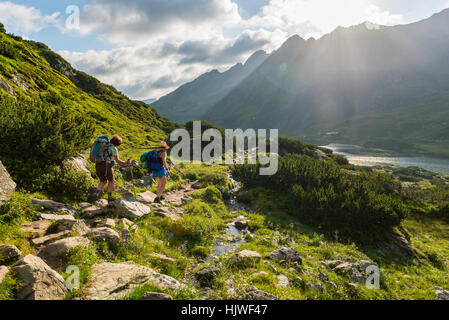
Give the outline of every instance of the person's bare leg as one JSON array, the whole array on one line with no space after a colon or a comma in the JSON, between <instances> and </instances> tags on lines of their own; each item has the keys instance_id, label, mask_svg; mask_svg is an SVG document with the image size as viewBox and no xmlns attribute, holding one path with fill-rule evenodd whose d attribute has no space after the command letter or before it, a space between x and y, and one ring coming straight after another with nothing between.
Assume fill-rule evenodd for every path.
<instances>
[{"instance_id":1,"label":"person's bare leg","mask_svg":"<svg viewBox=\"0 0 449 320\"><path fill-rule=\"evenodd\" d=\"M115 185L114 181L109 181L108 186L108 193L112 193L114 190L114 185Z\"/></svg>"},{"instance_id":2,"label":"person's bare leg","mask_svg":"<svg viewBox=\"0 0 449 320\"><path fill-rule=\"evenodd\" d=\"M160 198L162 196L163 192L164 188L163 190L164 185L163 187L163 182L161 178L156 178L158 184L158 188L157 197Z\"/></svg>"},{"instance_id":3,"label":"person's bare leg","mask_svg":"<svg viewBox=\"0 0 449 320\"><path fill-rule=\"evenodd\" d=\"M97 189L97 192L103 192L104 189L107 183L107 181L103 181L105 182L100 182L100 183Z\"/></svg>"}]
</instances>

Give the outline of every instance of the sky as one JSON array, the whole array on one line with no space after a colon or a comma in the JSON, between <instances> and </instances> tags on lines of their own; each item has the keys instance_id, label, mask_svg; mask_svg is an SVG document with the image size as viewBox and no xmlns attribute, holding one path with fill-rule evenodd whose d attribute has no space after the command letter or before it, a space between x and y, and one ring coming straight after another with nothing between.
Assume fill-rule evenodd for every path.
<instances>
[{"instance_id":1,"label":"sky","mask_svg":"<svg viewBox=\"0 0 449 320\"><path fill-rule=\"evenodd\" d=\"M0 1L0 20L9 32L33 40L43 42L70 62L76 69L86 72L115 87L133 99L141 100L161 97L204 73L216 69L222 72L237 63L244 62L256 51L261 49L271 53L291 36L297 34L306 39L311 37L318 38L332 31L338 26L346 27L369 21L376 24L387 25L407 24L424 19L449 7L449 0L229 0L16 0L12 1Z\"/></svg>"}]
</instances>

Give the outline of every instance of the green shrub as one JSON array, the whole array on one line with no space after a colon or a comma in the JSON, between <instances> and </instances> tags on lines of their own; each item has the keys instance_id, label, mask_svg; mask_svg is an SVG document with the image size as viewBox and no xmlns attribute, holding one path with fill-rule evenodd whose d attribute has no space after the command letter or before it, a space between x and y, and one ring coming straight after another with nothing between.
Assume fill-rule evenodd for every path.
<instances>
[{"instance_id":1,"label":"green shrub","mask_svg":"<svg viewBox=\"0 0 449 320\"><path fill-rule=\"evenodd\" d=\"M30 198L26 195L21 193L14 192L10 198L4 205L0 207L0 224L10 224L16 225L21 224L26 221L32 220L36 214L35 209L31 202Z\"/></svg>"},{"instance_id":2,"label":"green shrub","mask_svg":"<svg viewBox=\"0 0 449 320\"><path fill-rule=\"evenodd\" d=\"M208 188L196 191L191 195L194 196L192 197L201 199L207 203L216 204L221 202L222 200L222 195L220 191L215 187L208 187Z\"/></svg>"},{"instance_id":3,"label":"green shrub","mask_svg":"<svg viewBox=\"0 0 449 320\"><path fill-rule=\"evenodd\" d=\"M219 219L215 218L207 218L200 215L185 215L182 219L175 221L165 220L165 225L167 229L179 238L183 238L189 240L189 245L202 244L208 244L212 243L215 234L219 229L223 227L222 223Z\"/></svg>"},{"instance_id":4,"label":"green shrub","mask_svg":"<svg viewBox=\"0 0 449 320\"><path fill-rule=\"evenodd\" d=\"M0 22L0 33L6 33L6 30L3 24L3 23Z\"/></svg>"}]
</instances>

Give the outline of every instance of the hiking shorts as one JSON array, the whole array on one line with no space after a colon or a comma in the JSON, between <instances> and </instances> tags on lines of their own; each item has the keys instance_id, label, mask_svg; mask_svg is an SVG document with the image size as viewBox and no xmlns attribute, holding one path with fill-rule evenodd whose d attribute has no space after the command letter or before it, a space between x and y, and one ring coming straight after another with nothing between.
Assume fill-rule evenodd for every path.
<instances>
[{"instance_id":1,"label":"hiking shorts","mask_svg":"<svg viewBox=\"0 0 449 320\"><path fill-rule=\"evenodd\" d=\"M98 177L101 182L107 182L105 181L113 182L114 180L114 178L113 167L111 163L102 162L96 164L96 173Z\"/></svg>"},{"instance_id":2,"label":"hiking shorts","mask_svg":"<svg viewBox=\"0 0 449 320\"><path fill-rule=\"evenodd\" d=\"M162 177L167 176L167 173L165 168L162 168L161 170L154 172L153 173L153 178L164 178Z\"/></svg>"}]
</instances>

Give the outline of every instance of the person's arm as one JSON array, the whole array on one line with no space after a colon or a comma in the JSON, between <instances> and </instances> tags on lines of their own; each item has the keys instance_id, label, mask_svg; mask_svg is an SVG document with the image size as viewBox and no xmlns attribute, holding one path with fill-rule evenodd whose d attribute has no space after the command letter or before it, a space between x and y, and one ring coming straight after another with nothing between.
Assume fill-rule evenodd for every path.
<instances>
[{"instance_id":1,"label":"person's arm","mask_svg":"<svg viewBox=\"0 0 449 320\"><path fill-rule=\"evenodd\" d=\"M163 152L162 156L162 160L164 168L168 171L169 170L166 159L166 152Z\"/></svg>"},{"instance_id":2,"label":"person's arm","mask_svg":"<svg viewBox=\"0 0 449 320\"><path fill-rule=\"evenodd\" d=\"M130 165L131 162L129 160L125 162L119 159L118 155L114 157L115 161L120 165L122 166L126 166Z\"/></svg>"}]
</instances>

